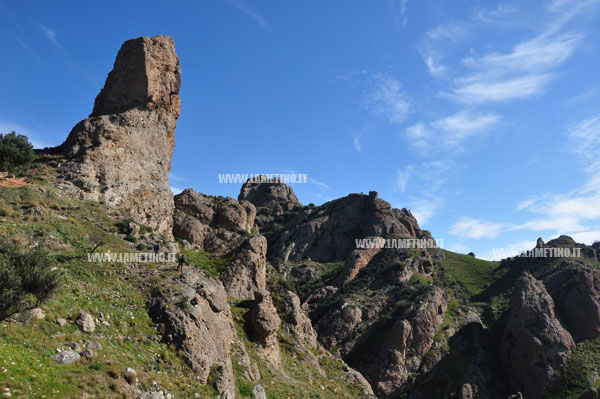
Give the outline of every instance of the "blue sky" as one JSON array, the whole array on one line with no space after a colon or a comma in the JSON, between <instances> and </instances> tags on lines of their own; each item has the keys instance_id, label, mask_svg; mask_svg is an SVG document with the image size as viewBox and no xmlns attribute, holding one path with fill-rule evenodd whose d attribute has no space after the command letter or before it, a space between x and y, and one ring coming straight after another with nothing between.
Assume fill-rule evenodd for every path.
<instances>
[{"instance_id":1,"label":"blue sky","mask_svg":"<svg viewBox=\"0 0 600 399\"><path fill-rule=\"evenodd\" d=\"M491 259L493 247L532 247L538 235L546 240L566 233L587 244L600 239L600 82L597 77L600 68L598 0L510 1L506 2L389 0L303 1L219 0L167 2L150 1L56 2L1 0L0 131L16 130L29 136L37 146L60 144L77 122L89 114L123 40L144 35L168 34L174 37L182 68L182 113L176 132L176 144L170 181L175 190L191 187L202 193L238 197L239 184L219 184L218 173L307 173L308 183L293 186L301 202L317 204L355 192L375 190L395 207L408 207L435 237L444 239L446 248Z\"/></svg>"}]
</instances>

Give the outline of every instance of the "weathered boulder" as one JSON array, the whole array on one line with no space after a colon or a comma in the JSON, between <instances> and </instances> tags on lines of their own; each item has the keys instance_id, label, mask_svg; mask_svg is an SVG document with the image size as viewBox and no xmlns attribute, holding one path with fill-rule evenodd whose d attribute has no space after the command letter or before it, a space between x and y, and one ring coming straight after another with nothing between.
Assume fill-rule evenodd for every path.
<instances>
[{"instance_id":1,"label":"weathered boulder","mask_svg":"<svg viewBox=\"0 0 600 399\"><path fill-rule=\"evenodd\" d=\"M89 314L85 312L80 312L77 317L75 321L75 322L83 332L89 333L94 332L95 328L96 327L94 318Z\"/></svg>"},{"instance_id":2,"label":"weathered boulder","mask_svg":"<svg viewBox=\"0 0 600 399\"><path fill-rule=\"evenodd\" d=\"M184 359L196 373L201 383L206 384L212 371L217 390L223 398L231 399L235 398L234 377L230 355L232 342L234 337L233 322L225 290L221 282L200 271L191 270L178 277L174 277L155 288L149 307L149 313L159 328L165 341L178 347Z\"/></svg>"},{"instance_id":3,"label":"weathered boulder","mask_svg":"<svg viewBox=\"0 0 600 399\"><path fill-rule=\"evenodd\" d=\"M263 176L255 179L246 181L242 187L237 200L241 203L245 201L252 203L256 208L256 225L263 230L269 230L270 225L285 213L291 211L300 204L291 187L282 182L280 178L274 178L267 182L260 182L270 180Z\"/></svg>"},{"instance_id":4,"label":"weathered boulder","mask_svg":"<svg viewBox=\"0 0 600 399\"><path fill-rule=\"evenodd\" d=\"M229 296L238 299L253 299L255 292L266 289L266 264L267 240L263 236L256 234L245 241L235 252L235 257L221 274L221 280Z\"/></svg>"},{"instance_id":5,"label":"weathered boulder","mask_svg":"<svg viewBox=\"0 0 600 399\"><path fill-rule=\"evenodd\" d=\"M527 398L536 399L541 398L555 371L562 367L571 351L575 348L575 344L569 332L564 329L555 315L554 302L542 284L529 273L525 273L516 281L506 327L501 342L501 355L506 371L509 376L512 387L523 394Z\"/></svg>"},{"instance_id":6,"label":"weathered boulder","mask_svg":"<svg viewBox=\"0 0 600 399\"><path fill-rule=\"evenodd\" d=\"M254 386L253 390L253 394L255 399L267 399L266 393L262 385L258 384Z\"/></svg>"},{"instance_id":7,"label":"weathered boulder","mask_svg":"<svg viewBox=\"0 0 600 399\"><path fill-rule=\"evenodd\" d=\"M205 250L220 255L225 254L241 244L254 227L254 221L256 214L256 209L250 202L243 202L239 203L230 197L211 196L195 192L193 189L186 189L175 197L175 207L173 231L175 236L185 240L190 244L191 248Z\"/></svg>"},{"instance_id":8,"label":"weathered boulder","mask_svg":"<svg viewBox=\"0 0 600 399\"><path fill-rule=\"evenodd\" d=\"M67 364L65 365L77 363L81 358L79 354L77 352L70 350L66 350L52 356L52 359L57 362L61 364Z\"/></svg>"},{"instance_id":9,"label":"weathered boulder","mask_svg":"<svg viewBox=\"0 0 600 399\"><path fill-rule=\"evenodd\" d=\"M281 320L274 305L269 292L265 290L255 292L255 301L250 310L249 317L250 325L254 334L254 338L258 343L262 354L275 366L281 367L280 349L277 337L277 332L281 325Z\"/></svg>"},{"instance_id":10,"label":"weathered boulder","mask_svg":"<svg viewBox=\"0 0 600 399\"><path fill-rule=\"evenodd\" d=\"M166 35L129 40L123 44L117 56L113 69L108 76L104 87L96 99L93 111L89 118L78 123L60 148L67 158L67 162L60 168L64 189L87 200L104 200L109 205L127 209L137 221L151 227L158 233L171 238L173 206L173 197L168 181L172 155L175 143L174 132L180 112L180 67L173 40Z\"/></svg>"}]
</instances>

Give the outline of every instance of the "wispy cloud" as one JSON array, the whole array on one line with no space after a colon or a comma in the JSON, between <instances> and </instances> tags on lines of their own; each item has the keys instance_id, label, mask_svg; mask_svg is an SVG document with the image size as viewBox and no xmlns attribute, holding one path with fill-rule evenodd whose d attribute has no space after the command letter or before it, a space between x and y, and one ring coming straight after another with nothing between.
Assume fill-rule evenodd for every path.
<instances>
[{"instance_id":1,"label":"wispy cloud","mask_svg":"<svg viewBox=\"0 0 600 399\"><path fill-rule=\"evenodd\" d=\"M43 65L44 65L42 61L39 57L37 53L24 41L18 36L15 34L11 32L16 42L22 47L24 51L34 59L38 64Z\"/></svg>"},{"instance_id":2,"label":"wispy cloud","mask_svg":"<svg viewBox=\"0 0 600 399\"><path fill-rule=\"evenodd\" d=\"M62 49L63 49L62 45L60 44L56 38L56 35L57 31L49 28L42 24L39 24L40 28L44 34L53 44Z\"/></svg>"},{"instance_id":3,"label":"wispy cloud","mask_svg":"<svg viewBox=\"0 0 600 399\"><path fill-rule=\"evenodd\" d=\"M508 225L500 223L489 222L469 217L461 217L450 229L450 234L460 237L465 238L477 239L484 238L494 238L507 229Z\"/></svg>"},{"instance_id":4,"label":"wispy cloud","mask_svg":"<svg viewBox=\"0 0 600 399\"><path fill-rule=\"evenodd\" d=\"M394 185L396 189L402 189L404 185L411 181L411 194L407 200L403 197L401 203L396 203L394 207L405 207L409 208L422 227L443 207L445 198L456 193L447 189L448 183L451 179L461 167L455 161L439 159L435 161L424 162L419 165L410 165L403 169L396 170Z\"/></svg>"},{"instance_id":5,"label":"wispy cloud","mask_svg":"<svg viewBox=\"0 0 600 399\"><path fill-rule=\"evenodd\" d=\"M262 15L248 5L246 3L244 0L229 0L229 3L254 21L261 26L264 30L269 31L271 30L270 26Z\"/></svg>"},{"instance_id":6,"label":"wispy cloud","mask_svg":"<svg viewBox=\"0 0 600 399\"><path fill-rule=\"evenodd\" d=\"M548 20L539 33L531 38L518 43L508 52L493 51L479 56L471 55L463 59L463 65L474 72L469 73L454 80L454 88L451 96L458 101L466 103L475 103L498 102L526 98L542 93L545 88L554 78L555 69L569 59L586 36L579 28L564 29L569 22L586 8L578 6L564 13L552 13L548 16Z\"/></svg>"},{"instance_id":7,"label":"wispy cloud","mask_svg":"<svg viewBox=\"0 0 600 399\"><path fill-rule=\"evenodd\" d=\"M403 26L407 24L408 22L408 0L400 0L400 12L402 20L402 24Z\"/></svg>"},{"instance_id":8,"label":"wispy cloud","mask_svg":"<svg viewBox=\"0 0 600 399\"><path fill-rule=\"evenodd\" d=\"M497 114L491 113L476 113L472 111L465 110L427 124L419 122L407 128L405 132L405 136L412 149L425 154L430 153L436 153L442 151L458 152L465 148L461 145L468 140L474 140L480 138L487 133L501 121L501 117Z\"/></svg>"},{"instance_id":9,"label":"wispy cloud","mask_svg":"<svg viewBox=\"0 0 600 399\"><path fill-rule=\"evenodd\" d=\"M356 134L353 134L353 143L355 148L357 152L361 152L362 151L362 147L360 141L360 136Z\"/></svg>"},{"instance_id":10,"label":"wispy cloud","mask_svg":"<svg viewBox=\"0 0 600 399\"><path fill-rule=\"evenodd\" d=\"M600 117L593 117L571 125L567 129L567 136L569 140L569 145L572 151L577 155L579 160L584 163L587 173L600 174Z\"/></svg>"},{"instance_id":11,"label":"wispy cloud","mask_svg":"<svg viewBox=\"0 0 600 399\"><path fill-rule=\"evenodd\" d=\"M400 123L405 120L410 110L411 105L409 97L402 89L402 85L397 79L385 74L375 74L372 89L368 92L364 102L365 107L375 114L385 118L392 123Z\"/></svg>"},{"instance_id":12,"label":"wispy cloud","mask_svg":"<svg viewBox=\"0 0 600 399\"><path fill-rule=\"evenodd\" d=\"M542 90L551 79L551 75L547 74L524 76L505 80L490 78L488 74L479 74L456 80L457 85L452 94L442 93L442 95L450 97L467 104L479 104L489 102L502 102L530 97L541 92Z\"/></svg>"},{"instance_id":13,"label":"wispy cloud","mask_svg":"<svg viewBox=\"0 0 600 399\"><path fill-rule=\"evenodd\" d=\"M421 228L432 218L442 205L443 203L442 199L436 196L432 195L425 195L427 196L416 199L411 202L410 210L413 215L417 220Z\"/></svg>"},{"instance_id":14,"label":"wispy cloud","mask_svg":"<svg viewBox=\"0 0 600 399\"><path fill-rule=\"evenodd\" d=\"M409 178L412 173L413 169L413 165L410 165L403 169L396 169L396 173L395 186L401 193L405 193L407 185Z\"/></svg>"},{"instance_id":15,"label":"wispy cloud","mask_svg":"<svg viewBox=\"0 0 600 399\"><path fill-rule=\"evenodd\" d=\"M330 186L325 183L309 177L307 180L309 183L317 186L323 189L325 189L330 188L328 187Z\"/></svg>"},{"instance_id":16,"label":"wispy cloud","mask_svg":"<svg viewBox=\"0 0 600 399\"><path fill-rule=\"evenodd\" d=\"M582 165L589 178L587 182L582 186L565 193L548 193L528 198L518 203L515 212L528 212L534 216L530 219L518 224L488 222L468 217L461 218L451 229L451 233L461 237L471 238L494 237L503 232L526 230L537 232L550 232L550 235L568 234L573 236L577 241L589 244L596 240L600 240L600 177L600 115L569 125L565 130L565 134L569 147Z\"/></svg>"},{"instance_id":17,"label":"wispy cloud","mask_svg":"<svg viewBox=\"0 0 600 399\"><path fill-rule=\"evenodd\" d=\"M183 193L183 190L179 188L172 186L170 186L171 192L174 194L172 195L177 195L181 193L182 191Z\"/></svg>"},{"instance_id":18,"label":"wispy cloud","mask_svg":"<svg viewBox=\"0 0 600 399\"><path fill-rule=\"evenodd\" d=\"M423 59L430 74L436 78L450 77L447 53L461 51L468 54L459 63L451 66L454 77L448 90L441 90L441 95L465 104L477 104L501 102L527 98L541 94L548 85L556 76L556 68L568 60L585 39L586 35L581 24L574 24L575 18L582 15L599 0L578 1L572 0L557 0L550 3L540 11L539 7L534 13L505 5L501 5L493 9L477 9L470 19L442 24L426 33L419 48ZM485 50L478 55L477 49L469 40L480 32L490 29L490 26L499 27L507 31L515 28L526 29L534 32L531 37L519 41L507 50L498 50L498 44L493 42L486 43Z\"/></svg>"}]
</instances>

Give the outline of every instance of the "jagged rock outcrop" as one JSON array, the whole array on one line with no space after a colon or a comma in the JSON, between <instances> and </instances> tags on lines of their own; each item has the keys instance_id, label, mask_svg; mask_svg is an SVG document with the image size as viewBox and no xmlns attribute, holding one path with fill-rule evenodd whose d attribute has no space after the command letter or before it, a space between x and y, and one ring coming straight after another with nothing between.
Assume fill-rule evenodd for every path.
<instances>
[{"instance_id":1,"label":"jagged rock outcrop","mask_svg":"<svg viewBox=\"0 0 600 399\"><path fill-rule=\"evenodd\" d=\"M222 398L235 399L235 383L230 355L232 342L235 336L232 317L227 299L227 295L221 282L200 271L191 270L178 277L174 277L155 288L149 306L149 313L159 329L166 343L177 345L184 359L197 374L201 384L206 384L211 373L217 374L211 376Z\"/></svg>"},{"instance_id":2,"label":"jagged rock outcrop","mask_svg":"<svg viewBox=\"0 0 600 399\"><path fill-rule=\"evenodd\" d=\"M564 329L555 315L554 302L542 284L529 273L524 273L516 282L512 299L506 327L501 341L501 356L512 386L515 390L521 392L527 399L536 399L541 398L549 383L555 371L562 367L571 351L575 348L574 341L568 331Z\"/></svg>"},{"instance_id":3,"label":"jagged rock outcrop","mask_svg":"<svg viewBox=\"0 0 600 399\"><path fill-rule=\"evenodd\" d=\"M279 343L277 337L277 332L281 325L281 320L274 305L269 292L265 290L255 292L255 301L249 313L249 320L255 339L259 344L259 348L262 354L274 365L281 368L281 361Z\"/></svg>"},{"instance_id":4,"label":"jagged rock outcrop","mask_svg":"<svg viewBox=\"0 0 600 399\"><path fill-rule=\"evenodd\" d=\"M355 306L342 306L342 308L319 320L317 326L321 340L328 348L338 345L351 338L352 332L362 320L362 312L360 308Z\"/></svg>"},{"instance_id":5,"label":"jagged rock outcrop","mask_svg":"<svg viewBox=\"0 0 600 399\"><path fill-rule=\"evenodd\" d=\"M247 239L236 251L234 258L222 273L220 277L229 296L238 299L250 299L254 298L254 292L266 289L266 264L267 240L261 235L257 234Z\"/></svg>"},{"instance_id":6,"label":"jagged rock outcrop","mask_svg":"<svg viewBox=\"0 0 600 399\"><path fill-rule=\"evenodd\" d=\"M224 254L239 246L242 242L253 229L257 209L250 202L238 202L231 198L205 195L188 188L181 193L175 196L175 207L173 232L175 236L189 242L194 249L204 250L220 255Z\"/></svg>"},{"instance_id":7,"label":"jagged rock outcrop","mask_svg":"<svg viewBox=\"0 0 600 399\"><path fill-rule=\"evenodd\" d=\"M252 180L250 179L243 184L238 199L240 203L246 201L251 203L257 208L256 224L263 230L268 230L277 219L283 216L284 213L292 211L297 206L301 206L291 187L282 182L280 178L274 178L269 180L266 176L260 176Z\"/></svg>"},{"instance_id":8,"label":"jagged rock outcrop","mask_svg":"<svg viewBox=\"0 0 600 399\"><path fill-rule=\"evenodd\" d=\"M383 247L376 245L371 248L362 248L353 250L345 261L345 266L333 282L333 285L338 287L343 286L353 280L362 268L368 264L374 256L378 254ZM384 239L380 237L369 237L368 240L383 242Z\"/></svg>"},{"instance_id":9,"label":"jagged rock outcrop","mask_svg":"<svg viewBox=\"0 0 600 399\"><path fill-rule=\"evenodd\" d=\"M268 257L277 261L297 261L309 259L320 262L329 262L347 258L353 250L357 248L357 239L363 239L367 237L377 237L390 238L394 237L431 239L429 232L420 229L410 211L393 209L389 203L379 198L376 192L372 192L368 195L354 194L329 202L314 210L306 213L301 213L287 223L282 231L274 233L269 241L269 250Z\"/></svg>"},{"instance_id":10,"label":"jagged rock outcrop","mask_svg":"<svg viewBox=\"0 0 600 399\"><path fill-rule=\"evenodd\" d=\"M151 227L158 233L171 238L173 206L173 198L168 179L175 142L174 133L180 110L180 67L173 40L168 35L133 39L125 42L118 53L113 69L108 76L104 87L96 99L92 114L74 127L60 148L68 160L60 169L64 189L87 200L104 200L109 205L126 209L140 222Z\"/></svg>"},{"instance_id":11,"label":"jagged rock outcrop","mask_svg":"<svg viewBox=\"0 0 600 399\"><path fill-rule=\"evenodd\" d=\"M285 303L286 317L286 321L292 336L294 337L296 341L311 348L316 348L318 336L312 325L311 321L302 308L299 297L291 291L287 291L284 299Z\"/></svg>"},{"instance_id":12,"label":"jagged rock outcrop","mask_svg":"<svg viewBox=\"0 0 600 399\"><path fill-rule=\"evenodd\" d=\"M562 309L570 332L579 339L589 339L594 338L600 335L600 269L589 267L579 269L575 278L575 283L570 286L562 304Z\"/></svg>"},{"instance_id":13,"label":"jagged rock outcrop","mask_svg":"<svg viewBox=\"0 0 600 399\"><path fill-rule=\"evenodd\" d=\"M403 386L411 373L416 372L419 368L423 358L429 351L432 345L434 337L443 322L450 298L440 287L433 287L419 302L415 309L411 309L409 314L403 314L395 321L391 329L386 335L381 346L377 357L374 363L370 365L363 364L358 370L365 369L365 373L371 377L371 383L379 398L391 398L396 397L402 392Z\"/></svg>"}]
</instances>

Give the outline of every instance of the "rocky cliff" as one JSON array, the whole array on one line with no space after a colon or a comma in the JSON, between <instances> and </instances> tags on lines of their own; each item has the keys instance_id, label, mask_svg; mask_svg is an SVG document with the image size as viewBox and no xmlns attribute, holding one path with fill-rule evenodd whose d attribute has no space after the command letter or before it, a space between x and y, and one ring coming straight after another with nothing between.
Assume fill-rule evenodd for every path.
<instances>
[{"instance_id":1,"label":"rocky cliff","mask_svg":"<svg viewBox=\"0 0 600 399\"><path fill-rule=\"evenodd\" d=\"M76 124L61 148L68 160L61 168L62 178L70 192L87 200L104 201L110 205L128 210L140 222L152 228L158 233L170 237L172 229L173 197L168 184L168 178L175 141L174 132L180 112L180 67L173 40L167 36L143 37L125 42L119 51L113 69L109 74L104 87L97 97L90 117Z\"/></svg>"}]
</instances>

